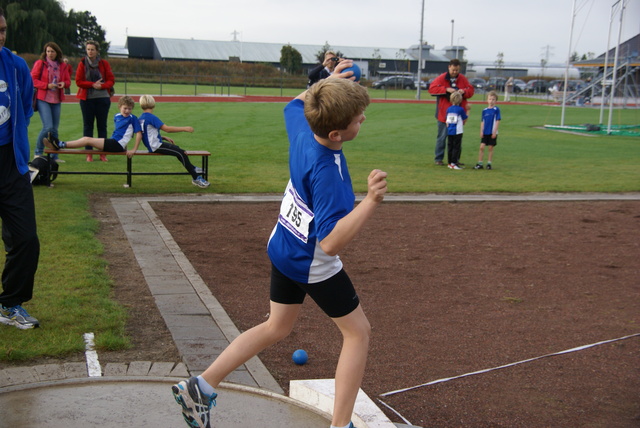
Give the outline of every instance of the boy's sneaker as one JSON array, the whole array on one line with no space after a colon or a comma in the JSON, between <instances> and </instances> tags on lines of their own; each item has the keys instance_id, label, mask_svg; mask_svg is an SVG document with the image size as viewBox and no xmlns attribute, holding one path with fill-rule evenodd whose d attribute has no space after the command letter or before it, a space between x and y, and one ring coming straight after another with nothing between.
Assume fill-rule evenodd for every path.
<instances>
[{"instance_id":1,"label":"boy's sneaker","mask_svg":"<svg viewBox=\"0 0 640 428\"><path fill-rule=\"evenodd\" d=\"M481 164L476 164L474 167L474 169L479 170L479 169L483 169L483 165Z\"/></svg>"},{"instance_id":2,"label":"boy's sneaker","mask_svg":"<svg viewBox=\"0 0 640 428\"><path fill-rule=\"evenodd\" d=\"M18 305L11 307L6 307L0 304L0 323L7 325L12 325L20 329L24 329L39 328L39 321L35 318L29 315L27 311L20 305Z\"/></svg>"},{"instance_id":3,"label":"boy's sneaker","mask_svg":"<svg viewBox=\"0 0 640 428\"><path fill-rule=\"evenodd\" d=\"M196 179L192 180L192 183L197 186L201 188L206 188L210 186L210 183L203 178L202 176L198 176Z\"/></svg>"},{"instance_id":4,"label":"boy's sneaker","mask_svg":"<svg viewBox=\"0 0 640 428\"><path fill-rule=\"evenodd\" d=\"M204 169L200 167L194 167L195 173L199 175L205 174L204 173Z\"/></svg>"},{"instance_id":5,"label":"boy's sneaker","mask_svg":"<svg viewBox=\"0 0 640 428\"><path fill-rule=\"evenodd\" d=\"M215 393L209 396L201 392L198 385L198 381L197 377L192 377L185 381L182 381L172 386L172 392L177 403L181 405L182 409L182 413L185 421L191 428L210 428L210 411L211 407L216 405L216 400L217 394Z\"/></svg>"},{"instance_id":6,"label":"boy's sneaker","mask_svg":"<svg viewBox=\"0 0 640 428\"><path fill-rule=\"evenodd\" d=\"M449 165L448 163L448 168L451 169L457 170L461 170L462 168L455 164L451 163Z\"/></svg>"},{"instance_id":7,"label":"boy's sneaker","mask_svg":"<svg viewBox=\"0 0 640 428\"><path fill-rule=\"evenodd\" d=\"M486 168L488 170L492 170L492 165L490 164L488 164Z\"/></svg>"},{"instance_id":8,"label":"boy's sneaker","mask_svg":"<svg viewBox=\"0 0 640 428\"><path fill-rule=\"evenodd\" d=\"M56 150L60 150L60 143L58 139L49 133L48 139L47 137L43 138L43 142L45 146L51 149Z\"/></svg>"}]
</instances>

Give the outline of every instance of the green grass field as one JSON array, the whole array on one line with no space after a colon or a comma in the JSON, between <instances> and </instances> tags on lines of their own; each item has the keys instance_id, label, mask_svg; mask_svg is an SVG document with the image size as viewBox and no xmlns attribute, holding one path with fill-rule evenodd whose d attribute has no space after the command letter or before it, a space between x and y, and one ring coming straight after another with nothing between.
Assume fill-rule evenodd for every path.
<instances>
[{"instance_id":1,"label":"green grass field","mask_svg":"<svg viewBox=\"0 0 640 428\"><path fill-rule=\"evenodd\" d=\"M58 357L83 351L82 333L95 332L98 349L121 349L130 345L125 334L126 311L111 300L111 284L100 244L94 236L99 223L88 212L89 194L104 193L126 195L176 193L281 193L288 179L288 147L282 115L283 103L159 103L155 113L169 125L194 126L196 132L170 135L184 149L211 150L209 190L196 188L187 176L139 176L133 178L133 188L123 189L124 177L60 175L52 188L34 187L42 250L33 300L24 306L44 325L41 329L26 331L3 327L0 331L0 361L24 360L44 356ZM394 193L569 192L640 192L640 140L636 137L590 136L539 129L545 124L559 124L561 108L526 104L501 106L503 119L494 158L494 171L473 171L479 144L479 117L483 104L473 104L463 140L463 160L469 167L461 172L433 165L436 128L433 103L373 103L366 112L367 119L358 138L344 146L356 192L366 192L366 179L371 169L378 168L388 172L389 192ZM79 138L82 132L81 114L78 104L64 104L59 136L63 140ZM111 156L108 163L87 164L82 156L67 156L60 170L126 170L124 156ZM173 158L146 157L133 161L136 171L181 171L183 167ZM594 109L567 108L566 124L597 123L599 112ZM620 109L615 112L614 124L640 124L640 110ZM30 128L32 147L40 130L40 120L36 113ZM137 105L134 114L140 115ZM111 114L117 111L113 104Z\"/></svg>"}]
</instances>

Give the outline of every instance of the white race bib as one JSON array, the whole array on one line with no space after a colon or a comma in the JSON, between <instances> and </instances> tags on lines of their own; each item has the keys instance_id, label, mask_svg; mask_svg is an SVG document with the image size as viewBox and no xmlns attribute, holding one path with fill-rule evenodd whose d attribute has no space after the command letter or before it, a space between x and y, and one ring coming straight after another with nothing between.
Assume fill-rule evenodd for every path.
<instances>
[{"instance_id":1,"label":"white race bib","mask_svg":"<svg viewBox=\"0 0 640 428\"><path fill-rule=\"evenodd\" d=\"M308 208L306 204L297 193L291 182L289 180L281 205L280 213L278 218L278 222L304 243L308 243L309 225L314 217L314 213Z\"/></svg>"}]
</instances>

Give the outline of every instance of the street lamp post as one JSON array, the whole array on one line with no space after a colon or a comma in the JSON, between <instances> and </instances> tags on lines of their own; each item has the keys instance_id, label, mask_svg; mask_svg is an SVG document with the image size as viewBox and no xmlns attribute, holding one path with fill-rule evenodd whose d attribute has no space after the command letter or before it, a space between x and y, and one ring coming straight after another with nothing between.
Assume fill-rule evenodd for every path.
<instances>
[{"instance_id":1,"label":"street lamp post","mask_svg":"<svg viewBox=\"0 0 640 428\"><path fill-rule=\"evenodd\" d=\"M420 101L421 93L421 79L422 59L423 37L424 15L424 0L422 0L421 19L420 35L419 46L419 54L417 72L417 77L418 83L417 88L416 99Z\"/></svg>"},{"instance_id":2,"label":"street lamp post","mask_svg":"<svg viewBox=\"0 0 640 428\"><path fill-rule=\"evenodd\" d=\"M462 37L458 37L456 45L456 59L460 59L459 56L459 52L458 54L460 41L462 39L464 39L464 36L460 36ZM464 56L464 53L463 54Z\"/></svg>"}]
</instances>

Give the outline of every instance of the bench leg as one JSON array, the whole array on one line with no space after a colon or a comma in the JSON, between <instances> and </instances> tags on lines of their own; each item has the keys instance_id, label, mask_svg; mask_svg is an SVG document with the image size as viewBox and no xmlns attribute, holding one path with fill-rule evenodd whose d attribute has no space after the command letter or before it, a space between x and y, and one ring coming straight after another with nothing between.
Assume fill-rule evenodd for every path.
<instances>
[{"instance_id":1,"label":"bench leg","mask_svg":"<svg viewBox=\"0 0 640 428\"><path fill-rule=\"evenodd\" d=\"M202 167L204 174L204 178L207 182L208 180L208 156L202 156Z\"/></svg>"},{"instance_id":2,"label":"bench leg","mask_svg":"<svg viewBox=\"0 0 640 428\"><path fill-rule=\"evenodd\" d=\"M131 158L127 156L127 187L129 187L130 188L132 184L132 158Z\"/></svg>"}]
</instances>

